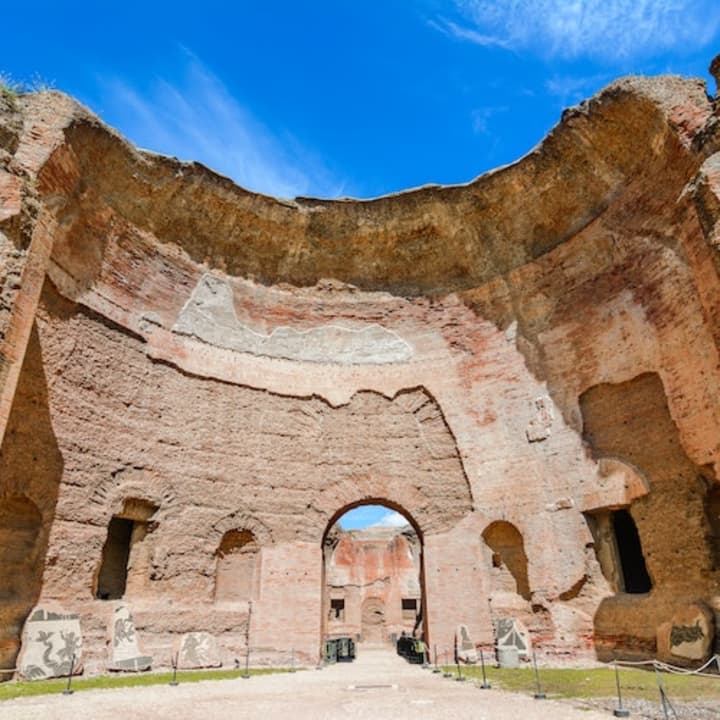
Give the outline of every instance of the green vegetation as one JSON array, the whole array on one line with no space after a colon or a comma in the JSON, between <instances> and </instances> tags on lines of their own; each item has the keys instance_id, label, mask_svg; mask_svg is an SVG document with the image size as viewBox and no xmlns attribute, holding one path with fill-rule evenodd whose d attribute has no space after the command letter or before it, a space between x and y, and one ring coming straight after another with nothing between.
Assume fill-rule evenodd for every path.
<instances>
[{"instance_id":1,"label":"green vegetation","mask_svg":"<svg viewBox=\"0 0 720 720\"><path fill-rule=\"evenodd\" d=\"M591 669L563 668L540 668L540 677L543 690L550 698L588 698L611 697L616 695L615 676L612 667ZM672 700L720 699L720 676L706 677L663 673L661 677L668 697ZM656 700L659 696L656 678L654 670L628 669L620 667L620 680L623 697ZM487 667L488 681L495 687L511 691L534 694L536 690L533 668L505 669ZM474 666L461 668L462 674L470 680L482 680L481 668ZM456 667L442 668L455 674Z\"/></svg>"},{"instance_id":2,"label":"green vegetation","mask_svg":"<svg viewBox=\"0 0 720 720\"><path fill-rule=\"evenodd\" d=\"M0 72L0 98L10 102L12 104L21 90L20 86L7 74Z\"/></svg>"},{"instance_id":3,"label":"green vegetation","mask_svg":"<svg viewBox=\"0 0 720 720\"><path fill-rule=\"evenodd\" d=\"M16 81L12 76L7 73L0 71L0 96L12 101L20 94L32 92L40 92L53 89L54 85L38 76L33 77L31 81Z\"/></svg>"},{"instance_id":4,"label":"green vegetation","mask_svg":"<svg viewBox=\"0 0 720 720\"><path fill-rule=\"evenodd\" d=\"M146 673L132 675L106 675L87 678L73 678L72 687L74 691L97 689L132 687L168 684L172 679L172 672ZM67 684L66 678L56 680L43 680L28 682L13 682L0 683L0 701L21 697L59 693L64 690ZM212 680L224 680L241 678L244 671L235 669L219 670L180 671L177 674L177 680L180 684ZM254 668L249 671L251 676L288 672L288 668Z\"/></svg>"}]
</instances>

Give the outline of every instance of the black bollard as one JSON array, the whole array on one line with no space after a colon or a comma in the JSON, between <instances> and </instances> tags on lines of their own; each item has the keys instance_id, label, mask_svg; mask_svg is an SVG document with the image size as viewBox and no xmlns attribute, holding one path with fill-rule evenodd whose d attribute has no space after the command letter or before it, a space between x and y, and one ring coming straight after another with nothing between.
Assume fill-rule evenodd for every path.
<instances>
[{"instance_id":1,"label":"black bollard","mask_svg":"<svg viewBox=\"0 0 720 720\"><path fill-rule=\"evenodd\" d=\"M618 702L618 707L612 711L615 717L625 718L630 716L630 711L624 708L623 709L621 690L618 667L616 659L614 662L614 667L616 683Z\"/></svg>"},{"instance_id":2,"label":"black bollard","mask_svg":"<svg viewBox=\"0 0 720 720\"><path fill-rule=\"evenodd\" d=\"M432 671L435 674L442 672L438 666L438 658L437 645L434 645L434 667Z\"/></svg>"},{"instance_id":3,"label":"black bollard","mask_svg":"<svg viewBox=\"0 0 720 720\"><path fill-rule=\"evenodd\" d=\"M483 681L481 685L480 684L480 689L490 689L491 687L487 680L486 674L486 670L484 658L484 653L481 647L480 652L481 665Z\"/></svg>"},{"instance_id":4,"label":"black bollard","mask_svg":"<svg viewBox=\"0 0 720 720\"><path fill-rule=\"evenodd\" d=\"M456 659L457 677L454 679L459 682L464 682L466 679L462 674L460 665L459 660L460 659Z\"/></svg>"},{"instance_id":5,"label":"black bollard","mask_svg":"<svg viewBox=\"0 0 720 720\"><path fill-rule=\"evenodd\" d=\"M660 695L662 708L665 720L669 720L668 705L668 701L665 693L661 676L659 671L657 665L655 665L655 669L656 679Z\"/></svg>"},{"instance_id":6,"label":"black bollard","mask_svg":"<svg viewBox=\"0 0 720 720\"><path fill-rule=\"evenodd\" d=\"M546 699L546 694L542 690L542 686L541 688L539 673L537 665L536 658L535 650L533 648L533 663L536 681L536 692L534 695L534 699L539 700Z\"/></svg>"},{"instance_id":7,"label":"black bollard","mask_svg":"<svg viewBox=\"0 0 720 720\"><path fill-rule=\"evenodd\" d=\"M75 692L71 688L71 684L72 680L73 672L75 665L76 656L73 653L71 661L70 666L67 683L66 687L62 694L65 695L71 695Z\"/></svg>"},{"instance_id":8,"label":"black bollard","mask_svg":"<svg viewBox=\"0 0 720 720\"><path fill-rule=\"evenodd\" d=\"M243 674L240 676L244 679L249 679L250 675L249 670L250 642L250 626L252 614L252 599L248 603L248 616L246 628L246 649L245 668Z\"/></svg>"},{"instance_id":9,"label":"black bollard","mask_svg":"<svg viewBox=\"0 0 720 720\"><path fill-rule=\"evenodd\" d=\"M168 684L173 687L178 686L177 675L177 667L178 663L179 653L176 653L174 657L172 666L173 670L172 681Z\"/></svg>"},{"instance_id":10,"label":"black bollard","mask_svg":"<svg viewBox=\"0 0 720 720\"><path fill-rule=\"evenodd\" d=\"M444 671L443 676L445 678L451 678L452 674L449 670L449 653L447 650L445 653L445 665L447 669Z\"/></svg>"}]
</instances>

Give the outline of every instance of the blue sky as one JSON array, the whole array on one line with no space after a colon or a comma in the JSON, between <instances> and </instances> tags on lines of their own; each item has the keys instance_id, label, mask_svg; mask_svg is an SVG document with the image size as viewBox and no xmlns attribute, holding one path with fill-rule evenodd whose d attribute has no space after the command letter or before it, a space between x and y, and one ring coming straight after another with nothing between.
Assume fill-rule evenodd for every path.
<instances>
[{"instance_id":1,"label":"blue sky","mask_svg":"<svg viewBox=\"0 0 720 720\"><path fill-rule=\"evenodd\" d=\"M399 527L407 525L408 521L400 514L382 505L365 505L353 509L344 514L338 521L342 528L346 530L364 529L364 528L375 525L381 525L387 527Z\"/></svg>"},{"instance_id":2,"label":"blue sky","mask_svg":"<svg viewBox=\"0 0 720 720\"><path fill-rule=\"evenodd\" d=\"M483 0L247 0L243 2L152 2L90 3L7 3L3 9L3 45L0 54L0 71L21 82L37 77L74 95L141 147L202 162L251 189L284 196L303 195L368 197L429 183L462 183L493 167L513 161L531 149L558 120L562 109L588 96L618 75L672 73L705 77L715 91L706 67L720 48L720 4L715 0L506 0L491 3Z\"/></svg>"}]
</instances>

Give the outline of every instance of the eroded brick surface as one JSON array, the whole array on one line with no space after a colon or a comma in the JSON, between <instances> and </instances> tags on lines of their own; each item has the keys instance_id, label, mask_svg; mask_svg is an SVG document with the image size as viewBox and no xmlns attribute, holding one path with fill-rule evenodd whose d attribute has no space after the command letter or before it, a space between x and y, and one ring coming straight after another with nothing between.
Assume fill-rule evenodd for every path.
<instances>
[{"instance_id":1,"label":"eroded brick surface","mask_svg":"<svg viewBox=\"0 0 720 720\"><path fill-rule=\"evenodd\" d=\"M181 635L208 633L225 664L243 656L248 638L255 661L316 662L325 625L323 539L343 510L364 502L382 502L411 518L421 542L425 627L430 643L449 648L461 623L476 642L491 642L494 621L512 616L523 622L539 651L572 657L587 653L655 654L659 627L691 602L718 608L717 464L720 459L718 356L717 159L712 105L698 80L633 78L619 81L565 117L539 148L518 163L461 187L428 188L366 202L313 200L281 201L247 192L204 168L138 152L73 101L55 92L17 98L14 107L0 106L0 433L0 550L11 560L0 567L0 667L14 667L24 618L38 603L57 602L80 618L86 672L107 668L106 642L118 602L126 604L144 654L158 667L170 665ZM635 524L652 588L647 594L627 594L617 527L620 508ZM236 581L216 578L224 571L247 574Z\"/></svg>"}]
</instances>

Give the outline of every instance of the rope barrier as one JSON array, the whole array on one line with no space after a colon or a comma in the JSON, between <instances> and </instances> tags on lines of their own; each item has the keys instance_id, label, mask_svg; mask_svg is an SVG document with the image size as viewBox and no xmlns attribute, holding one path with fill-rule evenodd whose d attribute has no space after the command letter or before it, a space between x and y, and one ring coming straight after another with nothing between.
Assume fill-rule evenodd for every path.
<instances>
[{"instance_id":1,"label":"rope barrier","mask_svg":"<svg viewBox=\"0 0 720 720\"><path fill-rule=\"evenodd\" d=\"M684 675L696 675L720 679L720 675L716 672L707 673L703 671L710 667L715 662L718 672L720 672L720 655L715 654L704 664L700 668L694 669L684 668L653 659L654 660L636 661L618 661L618 664L624 667L634 667L649 666L671 674Z\"/></svg>"}]
</instances>

